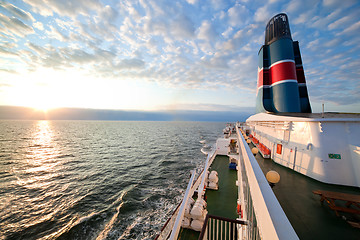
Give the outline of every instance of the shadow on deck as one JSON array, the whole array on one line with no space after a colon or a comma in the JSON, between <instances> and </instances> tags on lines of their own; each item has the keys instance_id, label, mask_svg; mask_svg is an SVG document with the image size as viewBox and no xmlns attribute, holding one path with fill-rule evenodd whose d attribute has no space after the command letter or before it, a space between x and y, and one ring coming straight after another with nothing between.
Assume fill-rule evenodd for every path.
<instances>
[{"instance_id":1,"label":"shadow on deck","mask_svg":"<svg viewBox=\"0 0 360 240\"><path fill-rule=\"evenodd\" d=\"M326 204L321 205L319 196L312 193L313 190L324 190L347 193L360 195L360 188L342 186L323 183L306 176L280 165L269 159L264 159L257 153L256 158L264 174L271 170L277 171L281 177L280 182L272 188L280 204L300 239L356 239L360 239L360 229L351 227L344 219L355 221L360 221L359 216L345 213L341 213L342 217L337 217L334 211L329 208ZM251 143L249 147L254 147Z\"/></svg>"}]
</instances>

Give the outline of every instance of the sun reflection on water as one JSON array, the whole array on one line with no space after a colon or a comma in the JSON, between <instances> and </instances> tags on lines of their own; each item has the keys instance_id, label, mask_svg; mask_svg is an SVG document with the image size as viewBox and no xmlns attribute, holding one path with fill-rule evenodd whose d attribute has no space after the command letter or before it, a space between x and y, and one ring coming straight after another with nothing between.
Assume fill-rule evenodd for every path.
<instances>
[{"instance_id":1,"label":"sun reflection on water","mask_svg":"<svg viewBox=\"0 0 360 240\"><path fill-rule=\"evenodd\" d=\"M53 133L51 127L51 123L48 121L38 121L37 123L36 130L34 133L33 140L33 144L31 147L31 153L33 157L31 158L36 159L41 161L46 160L47 160L52 157L55 153L56 147L56 145L53 140Z\"/></svg>"},{"instance_id":2,"label":"sun reflection on water","mask_svg":"<svg viewBox=\"0 0 360 240\"><path fill-rule=\"evenodd\" d=\"M14 165L12 172L14 179L12 183L12 192L9 192L3 204L3 209L10 209L2 214L5 216L18 216L18 221L11 226L11 229L27 229L42 223L51 221L58 212L63 209L62 202L63 193L62 190L66 189L66 184L63 186L61 182L61 178L64 159L58 159L61 153L61 149L56 139L57 138L52 121L38 121L29 125L29 136L21 137L27 141L24 147L24 155L20 158L18 163Z\"/></svg>"},{"instance_id":3,"label":"sun reflection on water","mask_svg":"<svg viewBox=\"0 0 360 240\"><path fill-rule=\"evenodd\" d=\"M35 146L48 147L53 147L53 139L52 141L53 135L52 130L50 124L50 122L45 120L46 121L38 121L37 124L37 128L35 133L34 134L34 144Z\"/></svg>"},{"instance_id":4,"label":"sun reflection on water","mask_svg":"<svg viewBox=\"0 0 360 240\"><path fill-rule=\"evenodd\" d=\"M52 177L56 171L55 167L59 164L55 160L56 156L58 156L59 152L55 142L53 140L53 132L51 126L51 122L47 121L38 121L35 126L32 139L33 139L32 144L28 148L28 153L26 157L27 164L27 168L23 170L25 174L32 174L28 176L30 177L24 179L22 183L30 187L32 185L31 187L39 187L50 184L46 180Z\"/></svg>"}]
</instances>

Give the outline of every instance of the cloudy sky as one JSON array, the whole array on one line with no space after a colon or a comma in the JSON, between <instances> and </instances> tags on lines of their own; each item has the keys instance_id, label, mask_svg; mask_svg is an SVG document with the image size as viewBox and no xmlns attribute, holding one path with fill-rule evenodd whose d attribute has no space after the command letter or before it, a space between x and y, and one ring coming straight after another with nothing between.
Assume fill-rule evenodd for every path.
<instances>
[{"instance_id":1,"label":"cloudy sky","mask_svg":"<svg viewBox=\"0 0 360 240\"><path fill-rule=\"evenodd\" d=\"M299 40L311 103L314 111L321 111L321 104L325 103L325 111L349 111L360 112L360 2L356 0L295 0L291 1L275 0L266 1L252 0L235 1L215 0L141 0L137 1L67 0L21 0L6 1L0 0L0 105L27 106L38 108L68 107L157 111L162 110L216 110L236 111L244 107L255 107L257 72L257 53L264 41L264 31L267 21L279 12L288 13L293 40Z\"/></svg>"}]
</instances>

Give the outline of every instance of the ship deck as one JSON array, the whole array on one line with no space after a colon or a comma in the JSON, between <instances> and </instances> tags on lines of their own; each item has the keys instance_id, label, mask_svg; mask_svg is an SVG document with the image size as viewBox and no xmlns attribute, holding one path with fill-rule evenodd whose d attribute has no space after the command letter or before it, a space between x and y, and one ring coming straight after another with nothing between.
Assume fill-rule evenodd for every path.
<instances>
[{"instance_id":1,"label":"ship deck","mask_svg":"<svg viewBox=\"0 0 360 240\"><path fill-rule=\"evenodd\" d=\"M263 159L259 153L256 158L264 174L271 170L277 171L281 177L280 182L273 187L273 190L284 211L297 234L300 239L360 239L360 229L352 227L346 220L360 222L360 216L347 213L339 212L341 217L337 217L335 212L331 210L326 202L322 205L320 201L320 196L313 194L312 190L323 190L360 195L360 189L358 188L326 184L310 178L278 164L269 159ZM250 146L253 147L252 143Z\"/></svg>"},{"instance_id":2,"label":"ship deck","mask_svg":"<svg viewBox=\"0 0 360 240\"><path fill-rule=\"evenodd\" d=\"M219 182L219 190L213 190L207 189L205 195L207 199L208 208L207 206L208 214L212 215L219 216L231 219L236 219L238 215L236 214L237 198L237 185L236 187L237 174L236 170L229 169L229 156L220 156L218 155L211 166L210 171L214 170L218 172Z\"/></svg>"},{"instance_id":3,"label":"ship deck","mask_svg":"<svg viewBox=\"0 0 360 240\"><path fill-rule=\"evenodd\" d=\"M236 182L237 174L236 170L229 169L229 157L225 156L217 155L214 160L209 170L210 171L214 170L218 172L219 181L218 183L219 189L215 190L207 189L205 195L207 202L207 206L208 214L213 215L224 217L232 219L236 219L238 215L236 214L237 194L237 189ZM179 236L179 239L186 239L190 240L194 239L198 239L200 233L187 229L181 229Z\"/></svg>"}]
</instances>

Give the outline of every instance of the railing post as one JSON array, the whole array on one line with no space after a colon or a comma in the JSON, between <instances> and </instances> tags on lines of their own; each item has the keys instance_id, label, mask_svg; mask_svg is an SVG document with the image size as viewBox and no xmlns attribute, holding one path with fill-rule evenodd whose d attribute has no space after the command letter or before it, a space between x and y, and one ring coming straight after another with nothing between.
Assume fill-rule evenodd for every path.
<instances>
[{"instance_id":1,"label":"railing post","mask_svg":"<svg viewBox=\"0 0 360 240\"><path fill-rule=\"evenodd\" d=\"M204 236L207 226L209 217L208 213L205 218L204 223L202 229L200 233L199 240L201 239L202 240Z\"/></svg>"},{"instance_id":2,"label":"railing post","mask_svg":"<svg viewBox=\"0 0 360 240\"><path fill-rule=\"evenodd\" d=\"M230 219L218 216L208 215L207 215L205 219L204 224L200 233L198 240L203 240L206 234L207 239L212 240L212 239L216 240L223 239L227 240L228 239L237 239L238 234L237 233L237 225L247 225L248 221Z\"/></svg>"}]
</instances>

